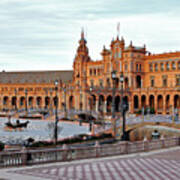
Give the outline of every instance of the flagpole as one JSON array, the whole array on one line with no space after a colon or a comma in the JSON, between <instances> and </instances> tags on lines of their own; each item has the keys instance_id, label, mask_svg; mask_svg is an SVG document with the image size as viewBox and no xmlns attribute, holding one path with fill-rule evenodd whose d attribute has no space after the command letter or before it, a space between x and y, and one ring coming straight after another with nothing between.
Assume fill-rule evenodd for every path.
<instances>
[{"instance_id":1,"label":"flagpole","mask_svg":"<svg viewBox=\"0 0 180 180\"><path fill-rule=\"evenodd\" d=\"M117 27L117 35L119 38L120 32L120 22L118 22Z\"/></svg>"}]
</instances>

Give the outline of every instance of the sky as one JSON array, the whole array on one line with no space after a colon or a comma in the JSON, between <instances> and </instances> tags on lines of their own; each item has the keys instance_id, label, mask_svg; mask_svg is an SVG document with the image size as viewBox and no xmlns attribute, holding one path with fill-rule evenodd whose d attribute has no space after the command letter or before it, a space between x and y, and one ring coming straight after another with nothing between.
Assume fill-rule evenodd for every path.
<instances>
[{"instance_id":1,"label":"sky","mask_svg":"<svg viewBox=\"0 0 180 180\"><path fill-rule=\"evenodd\" d=\"M108 49L112 39L117 37L117 25L120 21L120 36L124 37L127 47L132 39L134 45L139 46L146 44L147 50L153 53L160 53L174 51L180 51L180 0L91 0L0 0L0 70L11 71L46 70L71 70L78 45L79 40L82 27L84 28L85 36L89 50L89 54L92 60L101 60L101 53L104 44Z\"/></svg>"}]
</instances>

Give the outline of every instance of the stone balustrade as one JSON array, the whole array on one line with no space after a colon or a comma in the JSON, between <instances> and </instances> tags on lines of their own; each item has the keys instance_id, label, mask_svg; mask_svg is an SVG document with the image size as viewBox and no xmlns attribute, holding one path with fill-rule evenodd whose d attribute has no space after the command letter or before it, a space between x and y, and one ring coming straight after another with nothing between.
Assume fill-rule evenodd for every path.
<instances>
[{"instance_id":1,"label":"stone balustrade","mask_svg":"<svg viewBox=\"0 0 180 180\"><path fill-rule=\"evenodd\" d=\"M82 159L101 157L111 156L118 155L134 153L160 149L165 148L176 146L180 146L180 137L174 137L172 138L164 139L164 138L156 140L148 141L148 140L133 142L125 142L119 141L118 143L114 144L99 145L99 143L96 143L96 145L91 147L75 148L71 148L71 149L66 146L60 149L61 148L41 149L35 149L37 150L23 148L21 151L16 152L4 151L0 153L0 167L16 166L29 165L45 163L67 161Z\"/></svg>"}]
</instances>

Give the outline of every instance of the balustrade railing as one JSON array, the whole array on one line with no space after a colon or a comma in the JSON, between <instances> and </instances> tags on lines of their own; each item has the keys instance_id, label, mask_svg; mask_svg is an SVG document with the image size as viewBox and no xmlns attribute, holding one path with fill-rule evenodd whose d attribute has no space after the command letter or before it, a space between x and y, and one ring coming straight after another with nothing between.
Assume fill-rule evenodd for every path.
<instances>
[{"instance_id":1,"label":"balustrade railing","mask_svg":"<svg viewBox=\"0 0 180 180\"><path fill-rule=\"evenodd\" d=\"M16 166L29 165L45 163L65 161L66 161L91 158L118 155L133 153L141 152L171 147L180 145L180 137L173 137L175 138L162 139L149 141L127 142L121 142L121 141L115 144L107 145L109 144L103 145L96 144L96 145L91 147L73 148L61 148L41 149L37 149L35 150L23 148L21 151L16 152L4 151L0 153L0 167Z\"/></svg>"}]
</instances>

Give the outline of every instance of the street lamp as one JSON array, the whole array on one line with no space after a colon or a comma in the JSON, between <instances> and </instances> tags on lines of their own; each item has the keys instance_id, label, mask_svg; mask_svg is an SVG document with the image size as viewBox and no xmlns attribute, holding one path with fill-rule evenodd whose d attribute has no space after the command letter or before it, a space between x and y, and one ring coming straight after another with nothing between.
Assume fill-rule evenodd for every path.
<instances>
[{"instance_id":1,"label":"street lamp","mask_svg":"<svg viewBox=\"0 0 180 180\"><path fill-rule=\"evenodd\" d=\"M116 71L112 71L111 75L112 81L113 79L113 83L112 96L112 119L116 118L115 117L115 97L116 89L115 85L116 79L117 78L116 75Z\"/></svg>"},{"instance_id":2,"label":"street lamp","mask_svg":"<svg viewBox=\"0 0 180 180\"><path fill-rule=\"evenodd\" d=\"M17 96L16 98L17 93L17 89L15 87L14 91L15 95L15 110L17 113Z\"/></svg>"},{"instance_id":3,"label":"street lamp","mask_svg":"<svg viewBox=\"0 0 180 180\"><path fill-rule=\"evenodd\" d=\"M25 108L26 114L28 112L27 101L27 97L28 91L26 87L25 92Z\"/></svg>"},{"instance_id":4,"label":"street lamp","mask_svg":"<svg viewBox=\"0 0 180 180\"><path fill-rule=\"evenodd\" d=\"M64 106L65 118L67 117L67 113L66 104L66 85L63 90L64 92Z\"/></svg>"},{"instance_id":5,"label":"street lamp","mask_svg":"<svg viewBox=\"0 0 180 180\"><path fill-rule=\"evenodd\" d=\"M51 87L50 90L50 107L49 112L50 110L50 116L52 116L53 112L52 101L53 103L52 96L53 91Z\"/></svg>"},{"instance_id":6,"label":"street lamp","mask_svg":"<svg viewBox=\"0 0 180 180\"><path fill-rule=\"evenodd\" d=\"M92 102L90 98L89 100L90 110L90 116L89 121L90 119L89 126L89 130L91 133L92 127L92 118L91 105ZM89 90L90 96L91 96L91 93L93 89L91 86ZM92 98L93 97L91 97L91 98Z\"/></svg>"},{"instance_id":7,"label":"street lamp","mask_svg":"<svg viewBox=\"0 0 180 180\"><path fill-rule=\"evenodd\" d=\"M55 94L56 92L55 101L55 122L54 135L55 145L57 145L58 134L57 130L58 132L58 126L57 128L58 120L58 99L57 95L58 87L58 80L55 80L54 84L55 86Z\"/></svg>"},{"instance_id":8,"label":"street lamp","mask_svg":"<svg viewBox=\"0 0 180 180\"><path fill-rule=\"evenodd\" d=\"M127 136L125 128L126 130L126 121L125 114L127 106L126 108L127 105L124 103L123 96L123 89L124 77L122 72L120 76L121 90L121 112L123 120L122 130L123 132L121 139L122 140L127 140L128 139Z\"/></svg>"}]
</instances>

